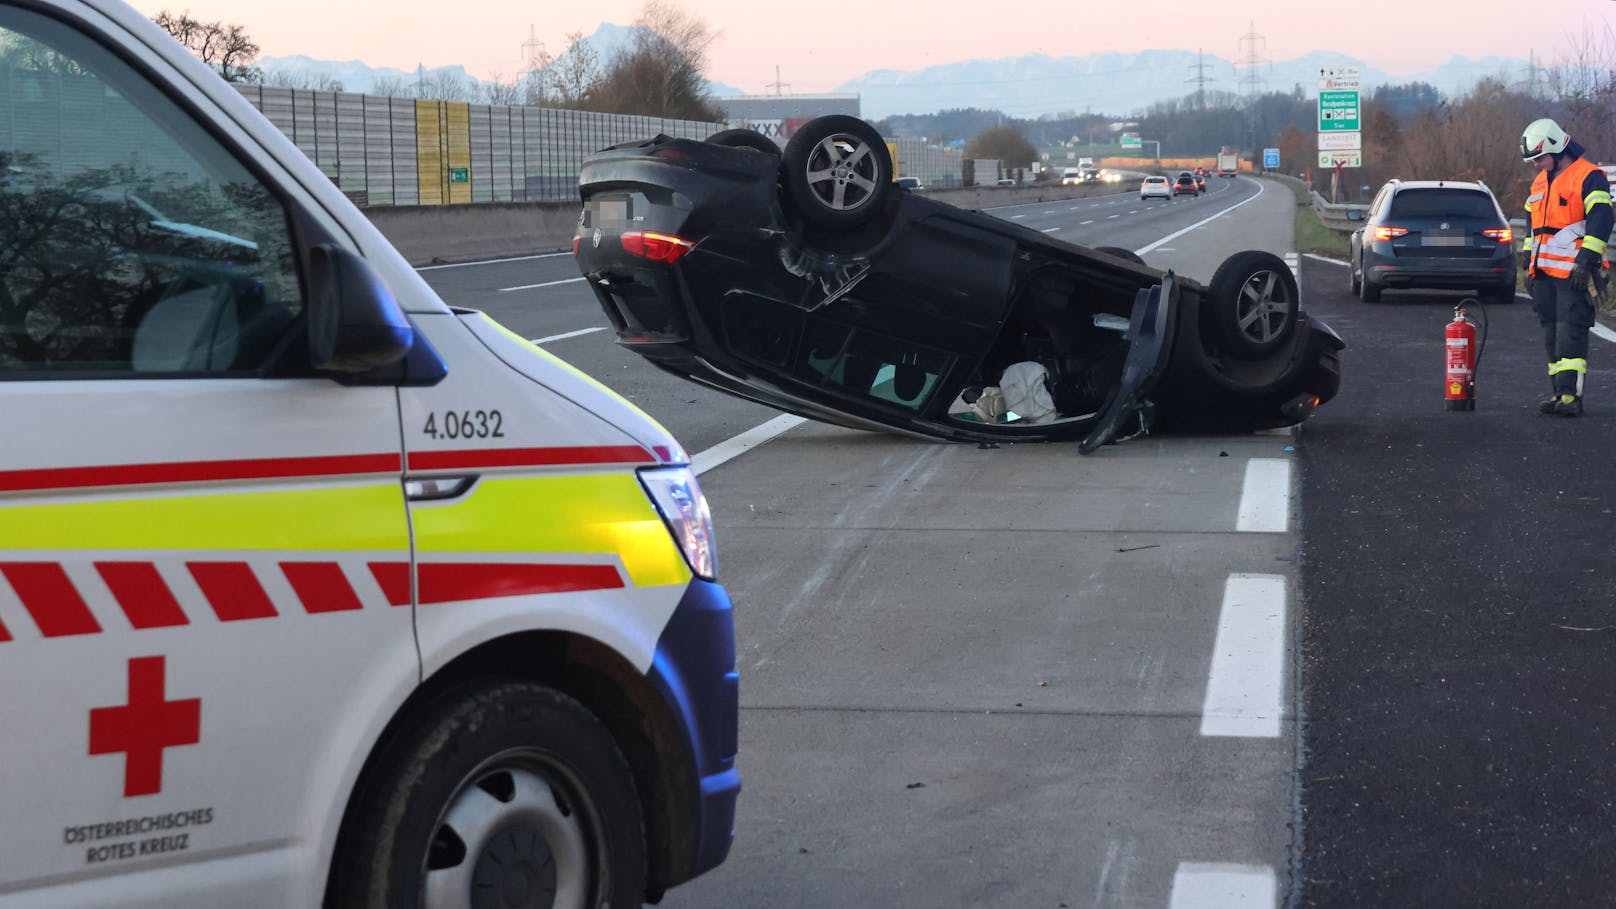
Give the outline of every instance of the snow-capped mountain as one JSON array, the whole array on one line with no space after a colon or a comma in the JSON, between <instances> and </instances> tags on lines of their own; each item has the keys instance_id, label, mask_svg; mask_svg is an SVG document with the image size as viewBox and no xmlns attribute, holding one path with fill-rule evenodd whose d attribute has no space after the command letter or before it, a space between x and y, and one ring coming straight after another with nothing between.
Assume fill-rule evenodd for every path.
<instances>
[{"instance_id":1,"label":"snow-capped mountain","mask_svg":"<svg viewBox=\"0 0 1616 909\"><path fill-rule=\"evenodd\" d=\"M1528 61L1496 57L1474 60L1456 55L1440 66L1406 77L1395 77L1344 54L1317 50L1296 59L1244 67L1221 57L1180 50L1154 50L1131 53L1108 52L1059 58L1038 54L991 60L972 60L911 71L873 70L839 85L835 91L860 93L862 113L867 119L968 107L999 110L1016 117L1033 118L1047 114L1084 113L1132 114L1160 101L1182 98L1198 89L1242 95L1252 92L1299 90L1305 97L1317 95L1320 67L1358 66L1363 91L1372 91L1377 85L1427 82L1449 96L1462 93L1486 76L1518 81L1524 76Z\"/></svg>"},{"instance_id":2,"label":"snow-capped mountain","mask_svg":"<svg viewBox=\"0 0 1616 909\"><path fill-rule=\"evenodd\" d=\"M897 114L920 114L965 107L998 110L1017 118L1090 112L1123 116L1137 113L1157 102L1182 98L1196 90L1243 95L1253 91L1299 91L1305 96L1316 95L1321 66L1358 66L1364 92L1379 85L1427 82L1448 96L1462 94L1482 78L1495 77L1518 83L1526 74L1528 61L1500 57L1470 58L1455 56L1438 66L1407 77L1395 77L1344 54L1318 50L1291 60L1246 67L1221 57L1182 50L1149 50L1132 53L1110 52L1061 57L1033 54L1007 58L962 61L914 70L872 70L838 85L834 91L860 93L862 116L874 120ZM263 58L258 62L270 83L323 88L339 82L344 91L375 93L378 87L407 89L422 81L478 82L460 65L414 70L370 66L358 60L338 62L292 56ZM603 63L632 40L635 27L603 23L585 39ZM748 94L733 86L708 82L714 97ZM514 81L521 73L499 73L502 82Z\"/></svg>"}]
</instances>

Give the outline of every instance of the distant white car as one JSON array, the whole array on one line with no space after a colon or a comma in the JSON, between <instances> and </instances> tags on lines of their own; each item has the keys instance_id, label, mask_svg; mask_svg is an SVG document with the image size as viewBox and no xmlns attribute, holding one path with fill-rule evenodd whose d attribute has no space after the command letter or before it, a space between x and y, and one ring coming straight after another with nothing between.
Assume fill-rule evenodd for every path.
<instances>
[{"instance_id":1,"label":"distant white car","mask_svg":"<svg viewBox=\"0 0 1616 909\"><path fill-rule=\"evenodd\" d=\"M899 187L914 190L919 190L924 189L924 184L919 178L910 176L897 177L893 182Z\"/></svg>"},{"instance_id":2,"label":"distant white car","mask_svg":"<svg viewBox=\"0 0 1616 909\"><path fill-rule=\"evenodd\" d=\"M1142 182L1140 188L1140 200L1146 200L1152 198L1159 198L1171 201L1172 197L1172 185L1166 176L1147 176Z\"/></svg>"}]
</instances>

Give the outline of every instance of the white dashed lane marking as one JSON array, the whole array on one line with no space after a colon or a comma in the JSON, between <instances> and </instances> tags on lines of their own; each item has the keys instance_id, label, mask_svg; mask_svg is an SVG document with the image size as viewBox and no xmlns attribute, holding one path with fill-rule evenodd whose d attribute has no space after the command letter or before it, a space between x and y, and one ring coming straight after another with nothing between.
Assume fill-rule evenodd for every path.
<instances>
[{"instance_id":1,"label":"white dashed lane marking","mask_svg":"<svg viewBox=\"0 0 1616 909\"><path fill-rule=\"evenodd\" d=\"M1200 735L1220 737L1279 737L1283 711L1282 693L1285 670L1286 579L1280 575L1234 574L1227 579L1202 713Z\"/></svg>"}]
</instances>

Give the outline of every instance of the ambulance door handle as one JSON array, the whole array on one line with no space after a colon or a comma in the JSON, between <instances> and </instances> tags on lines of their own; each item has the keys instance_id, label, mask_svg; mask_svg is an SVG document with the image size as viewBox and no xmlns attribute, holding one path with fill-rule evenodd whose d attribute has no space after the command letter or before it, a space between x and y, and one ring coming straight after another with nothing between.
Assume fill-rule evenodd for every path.
<instances>
[{"instance_id":1,"label":"ambulance door handle","mask_svg":"<svg viewBox=\"0 0 1616 909\"><path fill-rule=\"evenodd\" d=\"M406 479L404 485L407 500L412 502L445 500L459 497L471 489L478 479L477 475L455 476Z\"/></svg>"}]
</instances>

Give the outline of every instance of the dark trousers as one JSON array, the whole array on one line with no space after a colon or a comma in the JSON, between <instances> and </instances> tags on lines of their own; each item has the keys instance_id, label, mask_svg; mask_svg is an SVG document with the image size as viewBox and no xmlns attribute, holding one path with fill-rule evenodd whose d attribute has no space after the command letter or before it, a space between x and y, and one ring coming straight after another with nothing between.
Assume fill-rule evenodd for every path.
<instances>
[{"instance_id":1,"label":"dark trousers","mask_svg":"<svg viewBox=\"0 0 1616 909\"><path fill-rule=\"evenodd\" d=\"M1590 328L1595 324L1595 305L1584 287L1573 289L1569 280L1539 275L1533 280L1531 294L1541 325L1549 366L1566 359L1587 360ZM1552 390L1557 394L1581 395L1583 373L1565 368L1551 377Z\"/></svg>"}]
</instances>

